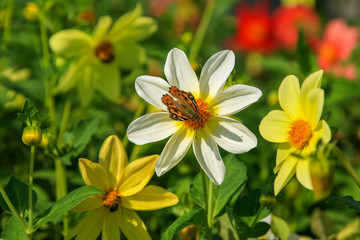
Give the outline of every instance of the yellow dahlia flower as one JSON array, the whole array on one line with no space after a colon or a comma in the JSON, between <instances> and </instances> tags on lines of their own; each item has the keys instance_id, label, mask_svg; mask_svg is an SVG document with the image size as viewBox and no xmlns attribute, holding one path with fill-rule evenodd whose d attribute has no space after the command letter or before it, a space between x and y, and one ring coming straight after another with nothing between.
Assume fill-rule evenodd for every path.
<instances>
[{"instance_id":1,"label":"yellow dahlia flower","mask_svg":"<svg viewBox=\"0 0 360 240\"><path fill-rule=\"evenodd\" d=\"M79 165L81 174L86 184L94 186L104 192L104 194L98 194L88 198L73 209L75 211L90 211L87 216L78 223L69 233L65 239L70 239L75 236L80 240L87 240L96 239L102 232L102 239L120 239L120 229L127 239L151 239L144 224L134 210L155 210L174 205L178 203L178 197L172 193L160 187L151 185L145 186L154 174L154 165L158 158L158 155L154 155L135 160L129 164L124 148L119 139L114 135L107 138L104 142L100 150L99 157L99 164L83 158L79 160Z\"/></svg>"},{"instance_id":2,"label":"yellow dahlia flower","mask_svg":"<svg viewBox=\"0 0 360 240\"><path fill-rule=\"evenodd\" d=\"M316 150L317 144L321 139L324 144L329 142L331 138L331 132L329 126L325 121L320 119L322 113L324 102L324 90L320 88L323 71L320 70L307 77L300 88L298 78L292 75L287 76L282 82L279 88L278 96L280 105L283 110L274 110L267 114L261 122L259 128L261 135L268 141L280 144L277 151L275 173L278 173L275 180L274 185L275 196L278 194L296 172L296 177L303 186L309 189L313 189L310 173L310 154Z\"/></svg>"}]
</instances>

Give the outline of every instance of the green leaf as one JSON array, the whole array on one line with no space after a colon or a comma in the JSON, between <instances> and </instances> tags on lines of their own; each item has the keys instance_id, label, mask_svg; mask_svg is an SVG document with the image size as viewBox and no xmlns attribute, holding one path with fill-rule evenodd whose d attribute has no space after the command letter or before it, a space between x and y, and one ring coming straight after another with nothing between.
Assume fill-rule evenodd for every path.
<instances>
[{"instance_id":1,"label":"green leaf","mask_svg":"<svg viewBox=\"0 0 360 240\"><path fill-rule=\"evenodd\" d=\"M5 191L17 212L20 214L23 214L25 210L29 207L29 201L28 203L29 197L29 189L28 185L24 183L15 177L11 176L10 180L6 186L4 188ZM0 204L3 209L9 212L11 212L2 195L0 195ZM37 200L37 196L34 190L33 193L33 206L34 206Z\"/></svg>"},{"instance_id":2,"label":"green leaf","mask_svg":"<svg viewBox=\"0 0 360 240\"><path fill-rule=\"evenodd\" d=\"M271 230L275 235L281 239L286 240L290 238L291 233L290 228L286 222L282 219L276 216L272 215Z\"/></svg>"},{"instance_id":3,"label":"green leaf","mask_svg":"<svg viewBox=\"0 0 360 240\"><path fill-rule=\"evenodd\" d=\"M192 220L201 216L203 212L202 209L195 209L197 210L193 210L181 216L177 219L170 225L162 236L161 240L169 240L173 239L174 235L180 230L187 226L192 224L194 222L190 220Z\"/></svg>"},{"instance_id":4,"label":"green leaf","mask_svg":"<svg viewBox=\"0 0 360 240\"><path fill-rule=\"evenodd\" d=\"M247 179L246 173L247 169L244 163L240 162L233 154L229 154L223 159L226 167L226 171L225 178L222 184L218 186L214 186L213 194L214 212L213 218L217 216L221 213L225 206L235 194L240 192L244 189ZM201 175L199 173L194 179L194 181L190 190L190 193L194 200L199 206L203 207L204 200L203 195Z\"/></svg>"},{"instance_id":5,"label":"green leaf","mask_svg":"<svg viewBox=\"0 0 360 240\"><path fill-rule=\"evenodd\" d=\"M97 194L104 193L104 192L92 186L83 186L71 192L56 202L45 212L45 216L41 217L37 222L35 225L37 227L41 225L50 221L56 222L60 217L80 203L84 200L93 195Z\"/></svg>"},{"instance_id":6,"label":"green leaf","mask_svg":"<svg viewBox=\"0 0 360 240\"><path fill-rule=\"evenodd\" d=\"M334 225L330 218L322 211L321 210L317 208L313 213L311 219L311 224L310 226L312 231L318 238L323 239L329 239L330 236L334 233L335 233L334 228L335 230Z\"/></svg>"},{"instance_id":7,"label":"green leaf","mask_svg":"<svg viewBox=\"0 0 360 240\"><path fill-rule=\"evenodd\" d=\"M356 210L358 212L360 212L360 201L356 201L352 196L344 196L346 197L341 197L341 201L350 208Z\"/></svg>"},{"instance_id":8,"label":"green leaf","mask_svg":"<svg viewBox=\"0 0 360 240\"><path fill-rule=\"evenodd\" d=\"M3 235L2 237L7 240L20 240L27 239L27 236L24 230L18 220L13 216L11 217L10 217L4 228Z\"/></svg>"}]
</instances>

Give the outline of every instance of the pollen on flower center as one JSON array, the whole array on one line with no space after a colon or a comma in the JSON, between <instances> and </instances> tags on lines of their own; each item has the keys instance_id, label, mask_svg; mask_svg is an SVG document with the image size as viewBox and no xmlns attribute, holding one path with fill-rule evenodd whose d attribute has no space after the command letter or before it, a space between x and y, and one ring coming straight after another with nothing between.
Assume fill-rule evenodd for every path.
<instances>
[{"instance_id":1,"label":"pollen on flower center","mask_svg":"<svg viewBox=\"0 0 360 240\"><path fill-rule=\"evenodd\" d=\"M302 148L306 145L307 145L309 141L312 136L312 132L310 126L308 122L301 119L295 121L293 121L291 125L291 128L289 132L289 139L291 143L293 143L296 148Z\"/></svg>"},{"instance_id":2,"label":"pollen on flower center","mask_svg":"<svg viewBox=\"0 0 360 240\"><path fill-rule=\"evenodd\" d=\"M104 63L109 63L113 61L114 59L114 50L113 45L111 42L107 41L101 41L95 48L95 54L99 59L101 61Z\"/></svg>"},{"instance_id":3,"label":"pollen on flower center","mask_svg":"<svg viewBox=\"0 0 360 240\"><path fill-rule=\"evenodd\" d=\"M183 121L184 125L190 128L195 129L199 129L204 127L207 121L211 118L211 114L209 110L208 109L208 103L207 103L201 99L197 99L196 101L197 105L197 111L194 117L185 121Z\"/></svg>"},{"instance_id":4,"label":"pollen on flower center","mask_svg":"<svg viewBox=\"0 0 360 240\"><path fill-rule=\"evenodd\" d=\"M114 191L109 192L106 194L104 199L103 200L103 205L106 207L108 207L110 212L114 212L115 211L119 208L121 201L121 199L119 193L117 191L113 190Z\"/></svg>"}]
</instances>

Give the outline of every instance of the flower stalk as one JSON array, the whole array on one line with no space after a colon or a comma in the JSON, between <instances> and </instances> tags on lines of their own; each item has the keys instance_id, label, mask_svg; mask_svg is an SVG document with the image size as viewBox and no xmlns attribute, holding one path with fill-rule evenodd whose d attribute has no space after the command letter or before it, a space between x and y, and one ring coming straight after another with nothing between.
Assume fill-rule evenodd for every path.
<instances>
[{"instance_id":1,"label":"flower stalk","mask_svg":"<svg viewBox=\"0 0 360 240\"><path fill-rule=\"evenodd\" d=\"M212 229L210 226L208 218L209 218L208 215L210 210L209 209L209 203L208 205L210 198L210 193L209 195L207 194L206 177L205 172L202 170L201 169L202 183L204 198L204 210L207 214L207 217L205 221L205 231L207 238L207 239L212 240ZM209 181L209 184L211 184L211 181ZM210 188L210 185L209 186ZM209 190L210 192L210 189Z\"/></svg>"},{"instance_id":2,"label":"flower stalk","mask_svg":"<svg viewBox=\"0 0 360 240\"><path fill-rule=\"evenodd\" d=\"M35 146L31 146L30 164L29 169L29 192L28 194L29 198L28 203L29 201L29 222L27 231L27 234L31 234L33 231L33 175L34 169L35 155L35 151L36 147Z\"/></svg>"},{"instance_id":3,"label":"flower stalk","mask_svg":"<svg viewBox=\"0 0 360 240\"><path fill-rule=\"evenodd\" d=\"M341 150L341 149L336 146L335 145L334 150L335 153L338 157L339 161L344 168L350 175L358 186L360 189L360 180L355 170L345 155Z\"/></svg>"},{"instance_id":4,"label":"flower stalk","mask_svg":"<svg viewBox=\"0 0 360 240\"><path fill-rule=\"evenodd\" d=\"M190 52L189 57L190 62L195 61L196 58L198 54L204 38L207 29L213 14L216 4L216 0L208 0L205 10L198 29L194 38L194 40L192 44Z\"/></svg>"},{"instance_id":5,"label":"flower stalk","mask_svg":"<svg viewBox=\"0 0 360 240\"><path fill-rule=\"evenodd\" d=\"M3 40L2 45L2 49L5 50L7 49L7 43L10 38L11 32L11 21L13 13L14 5L14 0L8 0L7 2L6 15L4 27Z\"/></svg>"}]
</instances>

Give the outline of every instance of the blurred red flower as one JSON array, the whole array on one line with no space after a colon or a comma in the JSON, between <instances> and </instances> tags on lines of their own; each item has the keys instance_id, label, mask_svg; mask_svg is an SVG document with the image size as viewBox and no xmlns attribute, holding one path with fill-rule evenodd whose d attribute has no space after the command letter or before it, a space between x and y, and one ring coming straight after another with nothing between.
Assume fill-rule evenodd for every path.
<instances>
[{"instance_id":1,"label":"blurred red flower","mask_svg":"<svg viewBox=\"0 0 360 240\"><path fill-rule=\"evenodd\" d=\"M251 52L257 52L266 53L270 52L275 49L275 45L273 35L273 22L272 17L270 14L269 5L263 2L258 1L254 6L252 6L246 3L241 4L237 7L236 12L236 32L234 37L229 40L229 44L231 48Z\"/></svg>"},{"instance_id":2,"label":"blurred red flower","mask_svg":"<svg viewBox=\"0 0 360 240\"><path fill-rule=\"evenodd\" d=\"M275 23L274 32L275 38L278 45L286 49L293 50L296 48L300 30L304 31L305 36L309 44L314 47L316 42L320 24L319 23L319 18L316 12L312 8L302 5L295 6L281 6L277 8L274 14L274 25Z\"/></svg>"},{"instance_id":3,"label":"blurred red flower","mask_svg":"<svg viewBox=\"0 0 360 240\"><path fill-rule=\"evenodd\" d=\"M352 52L355 48L357 44L358 39L359 31L356 27L350 27L341 19L336 19L328 22L326 26L323 40L318 44L317 49L317 57L319 66L328 72L332 70L335 75L339 76L343 76L349 79L353 79L356 78L356 72L351 65L347 66L343 66L342 63L350 57Z\"/></svg>"}]
</instances>

